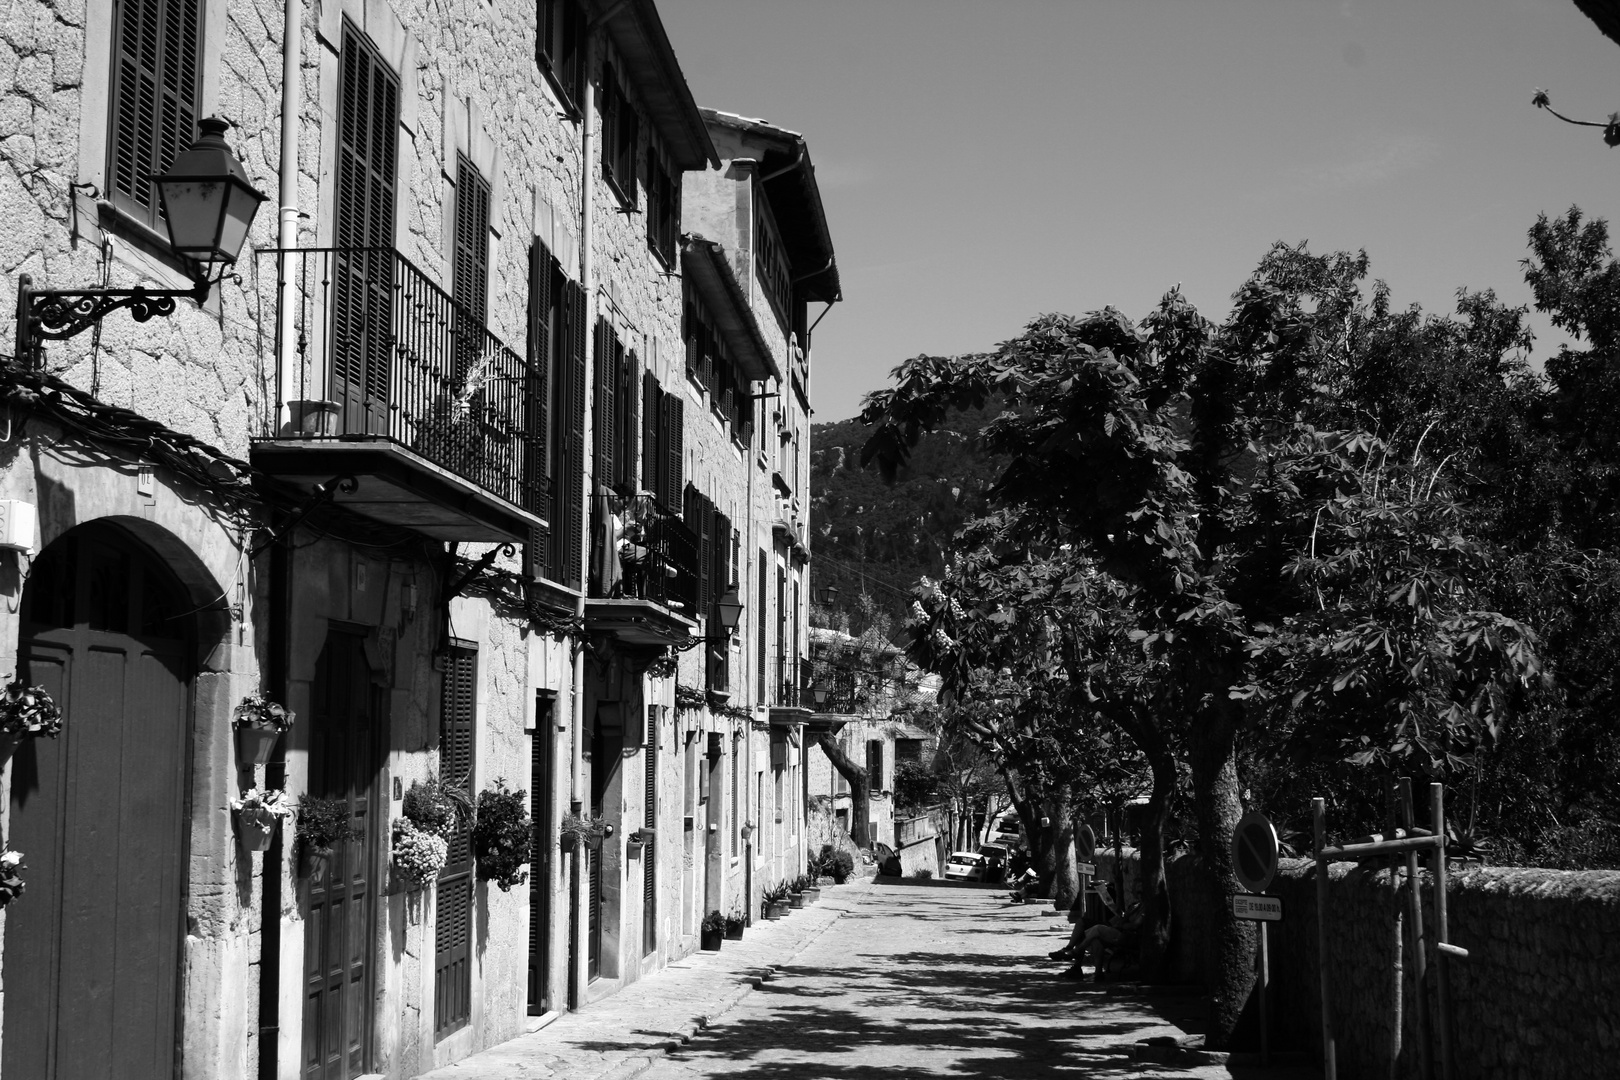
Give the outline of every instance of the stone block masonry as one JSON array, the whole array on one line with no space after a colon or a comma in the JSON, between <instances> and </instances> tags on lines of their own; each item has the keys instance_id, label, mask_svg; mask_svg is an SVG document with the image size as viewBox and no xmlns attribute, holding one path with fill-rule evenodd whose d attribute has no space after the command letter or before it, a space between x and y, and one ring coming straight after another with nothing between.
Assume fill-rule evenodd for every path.
<instances>
[{"instance_id":1,"label":"stone block masonry","mask_svg":"<svg viewBox=\"0 0 1620 1080\"><path fill-rule=\"evenodd\" d=\"M1452 874L1448 888L1449 940L1469 951L1467 959L1451 959L1455 1076L1513 1079L1615 1076L1614 1056L1620 1048L1620 872L1578 872L1490 867ZM1404 874L1335 862L1330 868L1328 959L1339 1076L1419 1078L1423 1066L1415 1019L1413 969L1406 938ZM1284 900L1284 922L1270 925L1273 1029L1280 1044L1321 1054L1321 1019L1315 867L1311 860L1285 860L1269 893ZM1214 898L1194 857L1182 856L1168 866L1173 908L1172 979L1199 978L1204 969L1198 945L1201 908ZM1425 930L1432 932L1432 883L1425 873L1421 877ZM1439 1017L1431 987L1430 1017Z\"/></svg>"}]
</instances>

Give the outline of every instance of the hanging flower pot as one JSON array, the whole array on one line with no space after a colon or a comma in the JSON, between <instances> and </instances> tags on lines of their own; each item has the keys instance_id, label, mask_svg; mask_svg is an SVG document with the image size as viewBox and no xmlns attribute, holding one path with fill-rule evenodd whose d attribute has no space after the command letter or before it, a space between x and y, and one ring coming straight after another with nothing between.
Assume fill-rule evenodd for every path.
<instances>
[{"instance_id":1,"label":"hanging flower pot","mask_svg":"<svg viewBox=\"0 0 1620 1080\"><path fill-rule=\"evenodd\" d=\"M20 871L26 868L22 862L23 854L8 847L0 840L0 909L4 908L24 893L25 883Z\"/></svg>"},{"instance_id":2,"label":"hanging flower pot","mask_svg":"<svg viewBox=\"0 0 1620 1080\"><path fill-rule=\"evenodd\" d=\"M55 738L59 735L62 724L61 710L43 687L26 685L20 678L12 678L0 691L0 763L7 761L24 739L39 737Z\"/></svg>"},{"instance_id":3,"label":"hanging flower pot","mask_svg":"<svg viewBox=\"0 0 1620 1080\"><path fill-rule=\"evenodd\" d=\"M274 789L265 792L253 787L232 802L239 840L246 852L262 852L268 850L281 820L293 812L282 791Z\"/></svg>"},{"instance_id":4,"label":"hanging flower pot","mask_svg":"<svg viewBox=\"0 0 1620 1080\"><path fill-rule=\"evenodd\" d=\"M267 697L261 692L244 698L234 711L233 722L237 735L239 762L243 767L267 764L279 737L293 725L294 714Z\"/></svg>"}]
</instances>

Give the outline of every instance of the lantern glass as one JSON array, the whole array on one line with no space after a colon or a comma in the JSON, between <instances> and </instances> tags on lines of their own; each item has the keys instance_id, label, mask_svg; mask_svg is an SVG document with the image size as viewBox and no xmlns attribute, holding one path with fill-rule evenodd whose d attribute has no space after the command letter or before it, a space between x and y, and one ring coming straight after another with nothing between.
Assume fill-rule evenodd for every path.
<instances>
[{"instance_id":1,"label":"lantern glass","mask_svg":"<svg viewBox=\"0 0 1620 1080\"><path fill-rule=\"evenodd\" d=\"M739 623L743 608L739 598L737 587L730 587L720 598L716 605L719 620L721 625L728 633L736 629Z\"/></svg>"},{"instance_id":2,"label":"lantern glass","mask_svg":"<svg viewBox=\"0 0 1620 1080\"><path fill-rule=\"evenodd\" d=\"M246 241L251 224L265 196L253 188L225 140L226 122L213 117L198 122L199 136L186 151L177 156L168 173L154 178L162 203L172 247L176 253L202 263L205 273L210 265L234 263Z\"/></svg>"}]
</instances>

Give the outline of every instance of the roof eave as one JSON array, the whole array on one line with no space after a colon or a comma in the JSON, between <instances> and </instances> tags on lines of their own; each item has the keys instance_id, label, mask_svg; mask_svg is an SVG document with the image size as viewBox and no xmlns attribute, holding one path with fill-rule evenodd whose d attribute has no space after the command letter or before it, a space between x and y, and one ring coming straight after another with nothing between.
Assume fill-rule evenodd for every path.
<instances>
[{"instance_id":1,"label":"roof eave","mask_svg":"<svg viewBox=\"0 0 1620 1080\"><path fill-rule=\"evenodd\" d=\"M723 248L719 243L697 235L686 234L682 247L682 271L707 303L747 377L752 381L781 380L781 374L767 341Z\"/></svg>"},{"instance_id":2,"label":"roof eave","mask_svg":"<svg viewBox=\"0 0 1620 1080\"><path fill-rule=\"evenodd\" d=\"M674 164L683 171L695 171L719 166L719 156L686 81L653 0L593 0L590 24L604 26L625 63L625 74L636 88L638 98L658 131Z\"/></svg>"}]
</instances>

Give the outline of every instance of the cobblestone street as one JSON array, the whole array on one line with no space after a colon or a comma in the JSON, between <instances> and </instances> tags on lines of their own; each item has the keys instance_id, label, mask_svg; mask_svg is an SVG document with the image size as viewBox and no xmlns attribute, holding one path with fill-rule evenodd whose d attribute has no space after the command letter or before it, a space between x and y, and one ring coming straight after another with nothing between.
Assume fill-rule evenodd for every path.
<instances>
[{"instance_id":1,"label":"cobblestone street","mask_svg":"<svg viewBox=\"0 0 1620 1080\"><path fill-rule=\"evenodd\" d=\"M651 1080L687 1080L738 1075L760 1078L959 1077L1133 1076L1222 1077L1252 1075L1291 1080L1316 1074L1306 1069L1230 1069L1225 1065L1156 1065L1133 1058L1139 1040L1179 1040L1195 1029L1200 1002L1189 997L1149 997L1126 985L1067 982L1056 977L1064 965L1045 958L1066 939L1067 923L1047 906L1009 906L1002 891L880 883L853 909L729 1012L682 1049L656 1062L644 1076Z\"/></svg>"}]
</instances>

